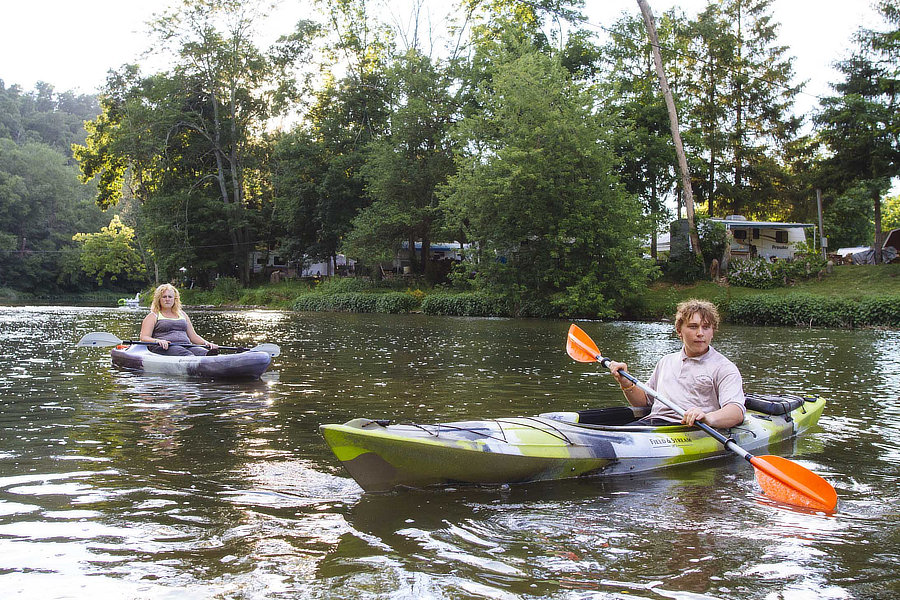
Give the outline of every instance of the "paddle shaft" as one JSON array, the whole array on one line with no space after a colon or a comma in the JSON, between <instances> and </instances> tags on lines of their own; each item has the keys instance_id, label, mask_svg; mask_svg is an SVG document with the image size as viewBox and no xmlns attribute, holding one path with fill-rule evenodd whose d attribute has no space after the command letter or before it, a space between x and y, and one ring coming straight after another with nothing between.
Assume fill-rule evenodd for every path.
<instances>
[{"instance_id":1,"label":"paddle shaft","mask_svg":"<svg viewBox=\"0 0 900 600\"><path fill-rule=\"evenodd\" d=\"M128 345L135 345L158 346L158 342L150 342L126 340L121 340L121 344ZM193 347L199 347L210 348L207 345L190 343L170 342L168 346ZM218 346L219 349L225 350L246 351L250 350L249 348L225 346Z\"/></svg>"}]
</instances>

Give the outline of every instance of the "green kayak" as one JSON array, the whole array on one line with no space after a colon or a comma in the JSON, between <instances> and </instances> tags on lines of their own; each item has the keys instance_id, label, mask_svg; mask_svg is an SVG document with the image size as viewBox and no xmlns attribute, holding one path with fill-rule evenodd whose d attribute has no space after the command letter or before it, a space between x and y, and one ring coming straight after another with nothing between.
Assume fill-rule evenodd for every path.
<instances>
[{"instance_id":1,"label":"green kayak","mask_svg":"<svg viewBox=\"0 0 900 600\"><path fill-rule=\"evenodd\" d=\"M683 463L733 455L714 439L699 429L678 425L655 427L633 423L643 415L636 409L622 407L574 412L546 413L536 416L431 424L392 424L387 421L358 418L343 424L327 424L319 427L324 439L349 473L364 490L376 492L395 488L476 484L504 484L592 476L602 476L641 472ZM747 395L747 416L742 424L722 432L746 450L753 451L770 448L815 425L824 409L824 398L787 395L752 395Z\"/></svg>"}]
</instances>

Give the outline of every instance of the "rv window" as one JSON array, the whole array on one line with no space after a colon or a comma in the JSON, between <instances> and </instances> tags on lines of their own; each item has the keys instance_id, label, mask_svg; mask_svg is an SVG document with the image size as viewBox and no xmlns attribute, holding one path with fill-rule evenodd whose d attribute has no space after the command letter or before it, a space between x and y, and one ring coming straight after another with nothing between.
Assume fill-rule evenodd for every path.
<instances>
[{"instance_id":1,"label":"rv window","mask_svg":"<svg viewBox=\"0 0 900 600\"><path fill-rule=\"evenodd\" d=\"M733 231L733 235L734 239L739 240L745 240L747 237L747 230L746 230L738 229L740 230L735 230Z\"/></svg>"},{"instance_id":2,"label":"rv window","mask_svg":"<svg viewBox=\"0 0 900 600\"><path fill-rule=\"evenodd\" d=\"M758 228L753 228L752 231L752 239L759 239L760 237L760 229Z\"/></svg>"},{"instance_id":3,"label":"rv window","mask_svg":"<svg viewBox=\"0 0 900 600\"><path fill-rule=\"evenodd\" d=\"M776 243L783 244L788 242L788 232L784 230L777 230L775 233L775 239Z\"/></svg>"}]
</instances>

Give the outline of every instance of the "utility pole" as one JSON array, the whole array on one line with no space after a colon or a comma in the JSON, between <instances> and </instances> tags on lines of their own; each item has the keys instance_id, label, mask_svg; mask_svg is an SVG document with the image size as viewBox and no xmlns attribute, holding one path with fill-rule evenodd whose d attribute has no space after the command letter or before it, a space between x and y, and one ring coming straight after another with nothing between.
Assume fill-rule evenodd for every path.
<instances>
[{"instance_id":1,"label":"utility pole","mask_svg":"<svg viewBox=\"0 0 900 600\"><path fill-rule=\"evenodd\" d=\"M827 239L825 236L823 220L822 199L821 191L818 187L816 190L818 219L820 242L823 258L827 259Z\"/></svg>"},{"instance_id":2,"label":"utility pole","mask_svg":"<svg viewBox=\"0 0 900 600\"><path fill-rule=\"evenodd\" d=\"M649 6L645 0L637 0L643 16L650 40L651 48L658 77L667 108L671 130L681 177L685 206L691 241L695 255L703 260L699 239L695 223L693 198L690 174L680 134L680 129L674 102L663 67L659 45L659 41L654 19Z\"/></svg>"}]
</instances>

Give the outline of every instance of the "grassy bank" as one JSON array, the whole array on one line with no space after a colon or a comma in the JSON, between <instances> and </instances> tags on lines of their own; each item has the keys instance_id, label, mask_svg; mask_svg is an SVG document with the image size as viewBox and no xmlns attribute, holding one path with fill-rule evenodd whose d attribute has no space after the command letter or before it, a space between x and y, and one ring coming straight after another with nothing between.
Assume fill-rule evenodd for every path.
<instances>
[{"instance_id":1,"label":"grassy bank","mask_svg":"<svg viewBox=\"0 0 900 600\"><path fill-rule=\"evenodd\" d=\"M832 274L787 286L764 290L723 285L707 281L688 286L656 282L643 295L631 299L621 317L636 320L656 320L672 317L676 304L685 299L694 297L711 300L721 308L727 320L737 323L800 326L850 327L871 326L900 328L900 264L873 266L837 266ZM473 293L453 293L441 287L434 288L415 280L398 280L378 282L354 278L334 278L315 282L293 280L242 289L235 280L222 280L212 291L182 290L182 299L186 305L253 306L290 310L401 313L419 311L429 314L472 316L508 316L508 306L500 299Z\"/></svg>"},{"instance_id":2,"label":"grassy bank","mask_svg":"<svg viewBox=\"0 0 900 600\"><path fill-rule=\"evenodd\" d=\"M837 327L872 326L900 327L900 264L882 265L844 265L835 267L834 272L821 278L798 282L792 285L765 290L721 285L708 281L689 286L658 283L652 285L646 294L636 299L628 309L628 317L640 320L655 320L671 316L680 301L690 298L709 299L722 308L726 318L733 322L751 324L796 325L813 325Z\"/></svg>"}]
</instances>

